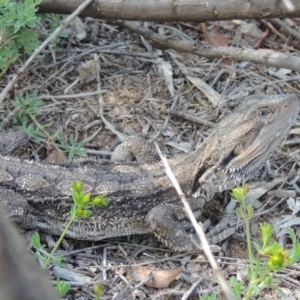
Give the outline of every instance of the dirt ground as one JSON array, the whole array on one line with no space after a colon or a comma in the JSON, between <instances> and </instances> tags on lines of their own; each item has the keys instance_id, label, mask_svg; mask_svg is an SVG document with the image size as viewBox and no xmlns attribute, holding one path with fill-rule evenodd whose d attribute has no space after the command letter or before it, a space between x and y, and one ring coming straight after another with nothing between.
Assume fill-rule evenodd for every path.
<instances>
[{"instance_id":1,"label":"dirt ground","mask_svg":"<svg viewBox=\"0 0 300 300\"><path fill-rule=\"evenodd\" d=\"M217 123L249 95L258 94L299 93L299 84L295 72L243 61L234 63L230 58L209 60L195 55L177 52L171 49L161 50L150 44L145 37L135 34L121 27L89 18L77 19L57 44L47 48L35 61L28 72L23 75L0 109L2 119L13 109L11 101L16 95L30 94L37 88L39 98L43 100L42 113L36 117L41 125L51 123L45 130L51 135L59 131L68 142L73 136L76 142L83 141L88 155L107 158L118 143L127 136L137 135L158 143L164 154L171 157L188 152L205 139ZM199 255L173 253L150 236L139 236L94 243L66 240L58 252L66 257L66 264L63 268L56 266L49 271L53 283L57 276L71 282L72 287L66 299L94 299L94 282L103 283L104 292L101 299L184 299L187 292L191 293L188 299L198 299L215 291L218 295L220 290L209 264ZM299 205L300 197L299 175L300 169L299 145L300 141L299 118L289 135L254 179L256 183L250 186L257 211L266 211L260 217L255 219L251 228L254 239L259 240L259 221L269 221L276 225L282 243L289 245L290 241L287 237L287 220L293 220L293 228L298 232L298 211L291 209ZM267 25L259 21L244 21L209 22L205 25L186 23L157 23L145 22L144 26L156 33L182 40L193 41L197 44L224 45L264 49L298 55L299 41L285 42L273 30L267 31ZM224 242L217 258L226 279L232 276L245 280L247 272L247 252L244 233L241 225L237 235ZM299 264L277 275L281 289L288 295L288 299L300 299ZM204 217L217 223L230 199L230 194L224 193L216 196L204 213ZM21 152L23 157L33 159L39 155L41 161L49 156L49 142L35 143L32 139L27 148ZM153 267L163 274L154 287L141 282L148 277ZM280 298L277 291L265 289L260 299ZM17 68L17 63L0 82L3 89ZM268 210L281 200L281 204L268 214ZM170 281L163 289L159 285L163 280ZM96 78L100 67L100 78ZM6 129L14 125L9 123ZM288 39L288 34L282 33Z\"/></svg>"}]
</instances>

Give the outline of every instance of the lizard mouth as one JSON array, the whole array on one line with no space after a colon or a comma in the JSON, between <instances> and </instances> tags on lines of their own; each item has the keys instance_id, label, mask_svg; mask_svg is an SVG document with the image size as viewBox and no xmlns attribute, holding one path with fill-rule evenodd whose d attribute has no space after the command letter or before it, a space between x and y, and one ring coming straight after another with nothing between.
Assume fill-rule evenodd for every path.
<instances>
[{"instance_id":1,"label":"lizard mouth","mask_svg":"<svg viewBox=\"0 0 300 300\"><path fill-rule=\"evenodd\" d=\"M236 180L237 182L238 183L246 181L253 178L254 175L261 166L262 165L257 165L253 167L249 168L250 164L245 166L238 169L233 168L227 169L222 169L222 172L225 174L229 174L231 178Z\"/></svg>"}]
</instances>

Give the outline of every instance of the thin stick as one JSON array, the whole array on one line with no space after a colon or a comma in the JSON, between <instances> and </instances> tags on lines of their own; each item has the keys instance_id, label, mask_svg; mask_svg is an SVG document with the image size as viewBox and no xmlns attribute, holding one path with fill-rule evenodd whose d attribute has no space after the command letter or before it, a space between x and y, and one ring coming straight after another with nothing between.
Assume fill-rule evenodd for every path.
<instances>
[{"instance_id":1,"label":"thin stick","mask_svg":"<svg viewBox=\"0 0 300 300\"><path fill-rule=\"evenodd\" d=\"M162 161L164 165L167 176L168 176L177 192L184 206L184 208L201 242L201 247L213 270L219 281L222 290L227 300L228 299L235 299L229 288L225 279L211 251L203 229L198 223L185 196L182 191L177 180L174 175L166 159L162 154L157 144L155 143L156 148Z\"/></svg>"}]
</instances>

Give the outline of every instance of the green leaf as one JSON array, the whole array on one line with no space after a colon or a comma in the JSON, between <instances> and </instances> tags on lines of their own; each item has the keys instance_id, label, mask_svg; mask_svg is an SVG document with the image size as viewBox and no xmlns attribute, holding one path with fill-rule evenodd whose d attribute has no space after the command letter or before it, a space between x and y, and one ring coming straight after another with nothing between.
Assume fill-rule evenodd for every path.
<instances>
[{"instance_id":1,"label":"green leaf","mask_svg":"<svg viewBox=\"0 0 300 300\"><path fill-rule=\"evenodd\" d=\"M203 296L202 298L201 296L201 300L216 300L217 299L217 295L214 291L212 294Z\"/></svg>"},{"instance_id":2,"label":"green leaf","mask_svg":"<svg viewBox=\"0 0 300 300\"><path fill-rule=\"evenodd\" d=\"M34 232L36 233L31 237L31 241L34 246L38 249L42 249L43 247L40 240L40 236L38 232Z\"/></svg>"},{"instance_id":3,"label":"green leaf","mask_svg":"<svg viewBox=\"0 0 300 300\"><path fill-rule=\"evenodd\" d=\"M261 246L257 243L253 241L252 243L255 249L258 253L261 251Z\"/></svg>"},{"instance_id":4,"label":"green leaf","mask_svg":"<svg viewBox=\"0 0 300 300\"><path fill-rule=\"evenodd\" d=\"M87 209L83 209L79 208L78 207L77 212L78 217L87 218L91 216L92 215L92 211L91 211Z\"/></svg>"},{"instance_id":5,"label":"green leaf","mask_svg":"<svg viewBox=\"0 0 300 300\"><path fill-rule=\"evenodd\" d=\"M81 206L85 203L83 203L84 193L82 192L73 192L72 195L74 201L80 206Z\"/></svg>"},{"instance_id":6,"label":"green leaf","mask_svg":"<svg viewBox=\"0 0 300 300\"><path fill-rule=\"evenodd\" d=\"M71 287L71 284L68 283L64 281L60 281L60 278L57 278L56 283L57 295L58 293L59 298L61 298L65 296L69 291Z\"/></svg>"},{"instance_id":7,"label":"green leaf","mask_svg":"<svg viewBox=\"0 0 300 300\"><path fill-rule=\"evenodd\" d=\"M104 290L104 288L103 284L99 283L96 283L94 286L94 292L97 298L100 299L100 298L103 294Z\"/></svg>"},{"instance_id":8,"label":"green leaf","mask_svg":"<svg viewBox=\"0 0 300 300\"><path fill-rule=\"evenodd\" d=\"M70 140L71 144L68 157L70 159L74 157L75 156L79 156L83 157L87 156L87 154L86 149L83 148L84 142L85 141L82 141L78 143L75 140L73 136L72 135Z\"/></svg>"},{"instance_id":9,"label":"green leaf","mask_svg":"<svg viewBox=\"0 0 300 300\"><path fill-rule=\"evenodd\" d=\"M247 184L241 187L237 187L232 190L232 194L234 198L235 198L237 202L242 204L243 203L245 202L249 188Z\"/></svg>"},{"instance_id":10,"label":"green leaf","mask_svg":"<svg viewBox=\"0 0 300 300\"><path fill-rule=\"evenodd\" d=\"M264 248L271 240L272 236L272 235L274 231L274 228L271 224L267 223L260 223L260 227L262 235L262 240Z\"/></svg>"},{"instance_id":11,"label":"green leaf","mask_svg":"<svg viewBox=\"0 0 300 300\"><path fill-rule=\"evenodd\" d=\"M291 264L299 262L300 258L300 244L297 239L297 236L296 236L294 231L290 228L288 230L290 237L292 241L293 247L289 256L290 265Z\"/></svg>"},{"instance_id":12,"label":"green leaf","mask_svg":"<svg viewBox=\"0 0 300 300\"><path fill-rule=\"evenodd\" d=\"M288 295L281 289L279 287L277 290L279 294L282 298L287 298Z\"/></svg>"},{"instance_id":13,"label":"green leaf","mask_svg":"<svg viewBox=\"0 0 300 300\"><path fill-rule=\"evenodd\" d=\"M0 45L1 49L0 54L0 63L1 77L9 67L11 63L15 62L22 54L31 54L34 49L38 47L40 43L38 39L39 31L36 30L40 22L40 17L36 16L37 6L40 1L34 1L30 0L22 1L6 1L2 0L0 3ZM3 30L5 31L3 36Z\"/></svg>"},{"instance_id":14,"label":"green leaf","mask_svg":"<svg viewBox=\"0 0 300 300\"><path fill-rule=\"evenodd\" d=\"M250 204L248 204L247 209L248 213L248 217L252 217L254 212L254 207Z\"/></svg>"},{"instance_id":15,"label":"green leaf","mask_svg":"<svg viewBox=\"0 0 300 300\"><path fill-rule=\"evenodd\" d=\"M261 286L261 288L266 287L270 287L272 285L273 281L273 272L271 272L271 274L270 272L268 276L266 276L266 277L262 283Z\"/></svg>"},{"instance_id":16,"label":"green leaf","mask_svg":"<svg viewBox=\"0 0 300 300\"><path fill-rule=\"evenodd\" d=\"M245 216L244 215L243 209L241 207L237 207L236 212L237 216L243 219L244 219Z\"/></svg>"},{"instance_id":17,"label":"green leaf","mask_svg":"<svg viewBox=\"0 0 300 300\"><path fill-rule=\"evenodd\" d=\"M235 278L237 277L232 276L231 278L230 276L230 282L232 286L234 294L239 298L241 297L241 293L244 286L244 282L243 281L239 281Z\"/></svg>"},{"instance_id":18,"label":"green leaf","mask_svg":"<svg viewBox=\"0 0 300 300\"><path fill-rule=\"evenodd\" d=\"M79 193L83 191L84 183L81 181L75 181L74 183L73 181L72 188L75 192Z\"/></svg>"},{"instance_id":19,"label":"green leaf","mask_svg":"<svg viewBox=\"0 0 300 300\"><path fill-rule=\"evenodd\" d=\"M248 265L247 270L247 274L249 278L252 278L252 271L250 265Z\"/></svg>"},{"instance_id":20,"label":"green leaf","mask_svg":"<svg viewBox=\"0 0 300 300\"><path fill-rule=\"evenodd\" d=\"M94 198L91 202L92 205L97 206L101 206L105 207L107 206L109 201L108 200L105 196L101 195L98 195L98 196Z\"/></svg>"},{"instance_id":21,"label":"green leaf","mask_svg":"<svg viewBox=\"0 0 300 300\"><path fill-rule=\"evenodd\" d=\"M82 202L85 207L91 200L91 193L87 193L85 194L84 194Z\"/></svg>"},{"instance_id":22,"label":"green leaf","mask_svg":"<svg viewBox=\"0 0 300 300\"><path fill-rule=\"evenodd\" d=\"M260 289L258 285L256 284L252 284L252 287L254 291L254 295L259 295L260 291Z\"/></svg>"}]
</instances>

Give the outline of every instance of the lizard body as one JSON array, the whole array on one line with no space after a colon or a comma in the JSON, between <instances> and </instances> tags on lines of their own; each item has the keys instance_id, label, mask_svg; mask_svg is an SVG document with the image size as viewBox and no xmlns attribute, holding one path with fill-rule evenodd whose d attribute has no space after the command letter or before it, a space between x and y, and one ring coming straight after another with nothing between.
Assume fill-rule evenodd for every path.
<instances>
[{"instance_id":1,"label":"lizard body","mask_svg":"<svg viewBox=\"0 0 300 300\"><path fill-rule=\"evenodd\" d=\"M68 237L81 240L98 240L117 236L141 233L154 233L158 239L174 250L192 250L189 238L184 232L186 218L174 189L166 175L161 162L129 163L107 161L72 163L61 166L28 161L0 155L0 201L6 208L13 221L25 228L37 228L51 234L60 235L69 219L72 202L70 188L73 181L83 180L87 192L104 195L110 200L107 208L92 208L92 214L89 218L76 220L67 233ZM188 197L196 216L200 217L201 209L198 199L191 196L199 190L211 193L234 187L238 182L249 180L258 168L263 164L286 135L299 114L300 106L299 96L294 95L278 95L276 96L254 96L244 100L242 104L226 118L218 124L209 137L192 153L168 160L170 166L181 187ZM136 148L131 146L133 142L129 140L122 145L123 148Z\"/></svg>"}]
</instances>

